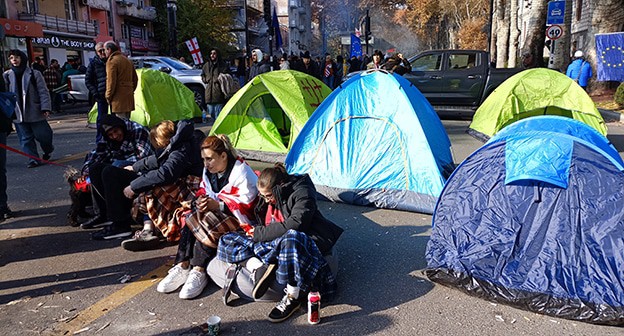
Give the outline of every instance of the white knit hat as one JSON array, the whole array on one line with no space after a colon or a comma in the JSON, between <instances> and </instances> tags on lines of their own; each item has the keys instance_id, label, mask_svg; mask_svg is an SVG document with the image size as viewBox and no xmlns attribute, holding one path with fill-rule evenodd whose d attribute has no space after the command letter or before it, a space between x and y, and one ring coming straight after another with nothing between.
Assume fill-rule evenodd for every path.
<instances>
[{"instance_id":1,"label":"white knit hat","mask_svg":"<svg viewBox=\"0 0 624 336\"><path fill-rule=\"evenodd\" d=\"M260 62L262 60L263 56L263 54L261 50L259 49L253 49L252 52L252 54L255 53L257 57L257 61Z\"/></svg>"},{"instance_id":2,"label":"white knit hat","mask_svg":"<svg viewBox=\"0 0 624 336\"><path fill-rule=\"evenodd\" d=\"M580 58L584 56L584 55L583 51L579 50L578 50L574 53L574 57L576 58Z\"/></svg>"}]
</instances>

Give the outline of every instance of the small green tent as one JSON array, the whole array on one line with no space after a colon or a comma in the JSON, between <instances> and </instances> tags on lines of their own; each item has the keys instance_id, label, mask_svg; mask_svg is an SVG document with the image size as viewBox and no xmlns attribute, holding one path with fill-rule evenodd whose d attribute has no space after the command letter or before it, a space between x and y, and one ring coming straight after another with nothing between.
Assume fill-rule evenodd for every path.
<instances>
[{"instance_id":1,"label":"small green tent","mask_svg":"<svg viewBox=\"0 0 624 336\"><path fill-rule=\"evenodd\" d=\"M157 70L149 69L137 69L138 81L137 88L134 93L135 109L131 114L130 119L145 126L151 127L163 120L174 120L191 119L194 117L201 117L202 113L195 101L194 93L178 80L168 74ZM88 120L89 124L95 124L97 117L97 104L92 107L89 113Z\"/></svg>"},{"instance_id":2,"label":"small green tent","mask_svg":"<svg viewBox=\"0 0 624 336\"><path fill-rule=\"evenodd\" d=\"M270 162L283 161L286 154L303 126L318 106L332 91L319 80L302 72L290 70L280 70L266 73L257 76L238 91L226 104L211 129L210 134L225 134L230 138L232 145L240 151L246 158Z\"/></svg>"},{"instance_id":3,"label":"small green tent","mask_svg":"<svg viewBox=\"0 0 624 336\"><path fill-rule=\"evenodd\" d=\"M564 74L545 68L537 68L523 71L509 78L496 89L483 103L477 110L470 125L469 133L478 138L486 140L498 132L507 125L524 118L540 115L556 115L570 117L585 123L606 136L607 128L603 119L592 100L584 90Z\"/></svg>"}]
</instances>

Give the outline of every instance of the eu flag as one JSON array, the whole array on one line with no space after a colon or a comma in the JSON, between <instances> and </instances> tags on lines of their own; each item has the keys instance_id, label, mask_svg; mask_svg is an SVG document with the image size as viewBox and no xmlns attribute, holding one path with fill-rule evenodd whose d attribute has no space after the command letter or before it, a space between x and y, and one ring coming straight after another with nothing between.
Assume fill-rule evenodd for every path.
<instances>
[{"instance_id":1,"label":"eu flag","mask_svg":"<svg viewBox=\"0 0 624 336\"><path fill-rule=\"evenodd\" d=\"M357 57L362 56L362 51L360 38L355 35L356 34L351 34L351 44L350 57Z\"/></svg>"},{"instance_id":2,"label":"eu flag","mask_svg":"<svg viewBox=\"0 0 624 336\"><path fill-rule=\"evenodd\" d=\"M599 34L595 34L596 44L597 70L597 77L598 81L624 81L624 32L617 32L619 33Z\"/></svg>"},{"instance_id":3,"label":"eu flag","mask_svg":"<svg viewBox=\"0 0 624 336\"><path fill-rule=\"evenodd\" d=\"M272 26L274 29L275 38L276 44L275 43L276 48L274 49L278 50L281 48L283 43L278 18L276 13L276 9L274 6L273 10L272 21Z\"/></svg>"}]
</instances>

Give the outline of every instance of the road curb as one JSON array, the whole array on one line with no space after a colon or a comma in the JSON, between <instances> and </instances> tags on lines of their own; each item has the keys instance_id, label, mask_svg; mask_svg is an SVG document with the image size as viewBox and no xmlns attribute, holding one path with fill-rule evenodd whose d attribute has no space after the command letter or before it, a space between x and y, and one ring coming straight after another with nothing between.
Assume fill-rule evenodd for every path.
<instances>
[{"instance_id":1,"label":"road curb","mask_svg":"<svg viewBox=\"0 0 624 336\"><path fill-rule=\"evenodd\" d=\"M609 110L603 109L598 108L598 110L602 116L605 120L605 121L609 121L624 122L624 114L617 112Z\"/></svg>"}]
</instances>

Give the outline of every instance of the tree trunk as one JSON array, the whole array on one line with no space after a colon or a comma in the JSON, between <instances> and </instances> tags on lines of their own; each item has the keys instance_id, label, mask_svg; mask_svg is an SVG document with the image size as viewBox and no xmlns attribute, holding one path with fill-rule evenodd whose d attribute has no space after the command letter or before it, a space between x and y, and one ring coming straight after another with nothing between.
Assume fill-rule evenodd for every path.
<instances>
[{"instance_id":1,"label":"tree trunk","mask_svg":"<svg viewBox=\"0 0 624 336\"><path fill-rule=\"evenodd\" d=\"M490 53L490 58L487 62L491 62L496 60L498 54L496 46L497 38L496 40L497 35L495 33L498 29L497 21L492 18L496 18L495 17L497 9L495 4L494 1L491 1L492 7L491 9L492 13L490 25L491 25L490 30L490 39L489 43Z\"/></svg>"},{"instance_id":2,"label":"tree trunk","mask_svg":"<svg viewBox=\"0 0 624 336\"><path fill-rule=\"evenodd\" d=\"M545 27L547 12L548 0L533 0L529 13L529 18L527 24L527 29L525 43L522 48L523 53L528 51L532 54L535 66L542 67L544 66L543 57L543 52L545 36Z\"/></svg>"},{"instance_id":3,"label":"tree trunk","mask_svg":"<svg viewBox=\"0 0 624 336\"><path fill-rule=\"evenodd\" d=\"M497 36L496 38L497 40L496 45L497 49L496 66L498 68L502 68L506 67L506 63L508 56L508 49L510 20L509 18L508 1L504 0L496 0L497 12L496 19L498 28L496 32Z\"/></svg>"},{"instance_id":4,"label":"tree trunk","mask_svg":"<svg viewBox=\"0 0 624 336\"><path fill-rule=\"evenodd\" d=\"M590 3L590 10L591 24L590 33L593 37L594 34L616 32L624 30L624 0L592 0ZM590 38L586 52L586 59L591 63L594 70L596 70L595 38ZM600 94L610 88L615 83L611 82L604 82L590 81L590 87L593 93ZM595 77L596 71L593 72Z\"/></svg>"},{"instance_id":5,"label":"tree trunk","mask_svg":"<svg viewBox=\"0 0 624 336\"><path fill-rule=\"evenodd\" d=\"M507 64L510 69L516 67L518 58L518 45L519 41L520 31L518 27L518 0L510 0L510 24L509 51L508 60Z\"/></svg>"}]
</instances>

